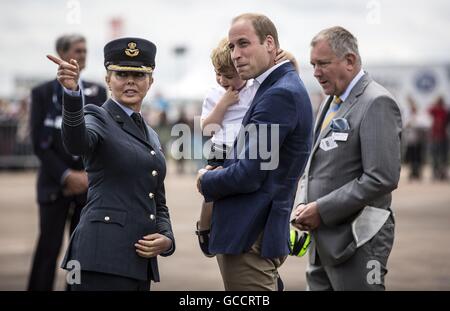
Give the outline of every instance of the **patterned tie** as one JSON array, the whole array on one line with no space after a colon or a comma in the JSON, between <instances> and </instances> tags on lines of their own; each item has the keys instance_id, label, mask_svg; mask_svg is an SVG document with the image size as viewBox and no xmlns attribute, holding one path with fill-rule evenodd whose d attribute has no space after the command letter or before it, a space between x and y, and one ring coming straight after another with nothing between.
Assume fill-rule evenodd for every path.
<instances>
[{"instance_id":1,"label":"patterned tie","mask_svg":"<svg viewBox=\"0 0 450 311\"><path fill-rule=\"evenodd\" d=\"M329 124L336 114L339 109L341 105L342 101L338 96L335 96L335 97L328 110L326 115L324 119L321 127L321 131L323 131Z\"/></svg>"},{"instance_id":2,"label":"patterned tie","mask_svg":"<svg viewBox=\"0 0 450 311\"><path fill-rule=\"evenodd\" d=\"M132 113L131 117L134 121L140 130L142 134L143 134L145 138L147 138L146 131L144 127L143 121L141 115L139 113L133 112L135 113Z\"/></svg>"}]
</instances>

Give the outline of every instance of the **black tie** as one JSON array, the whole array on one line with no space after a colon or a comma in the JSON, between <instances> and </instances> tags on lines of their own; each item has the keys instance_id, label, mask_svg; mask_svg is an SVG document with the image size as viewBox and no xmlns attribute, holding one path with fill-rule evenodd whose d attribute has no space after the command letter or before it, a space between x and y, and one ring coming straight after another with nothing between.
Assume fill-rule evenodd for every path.
<instances>
[{"instance_id":1,"label":"black tie","mask_svg":"<svg viewBox=\"0 0 450 311\"><path fill-rule=\"evenodd\" d=\"M146 132L142 118L140 114L135 112L133 113L132 113L131 117L134 121L138 127L145 138L147 138Z\"/></svg>"}]
</instances>

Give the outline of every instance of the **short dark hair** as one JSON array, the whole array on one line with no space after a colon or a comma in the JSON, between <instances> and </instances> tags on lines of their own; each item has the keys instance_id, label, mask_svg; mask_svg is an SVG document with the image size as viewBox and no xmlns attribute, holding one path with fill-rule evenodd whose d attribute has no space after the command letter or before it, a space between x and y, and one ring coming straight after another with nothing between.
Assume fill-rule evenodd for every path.
<instances>
[{"instance_id":1,"label":"short dark hair","mask_svg":"<svg viewBox=\"0 0 450 311\"><path fill-rule=\"evenodd\" d=\"M260 40L260 43L263 43L268 35L272 36L274 39L275 45L278 50L279 46L279 43L277 30L275 26L271 20L266 16L261 14L251 13L245 13L233 18L232 23L234 23L242 19L247 20L251 22L254 28L256 33Z\"/></svg>"},{"instance_id":2,"label":"short dark hair","mask_svg":"<svg viewBox=\"0 0 450 311\"><path fill-rule=\"evenodd\" d=\"M74 43L81 42L86 42L86 41L85 37L79 34L67 34L59 37L56 41L55 48L57 53L59 54L67 52Z\"/></svg>"}]
</instances>

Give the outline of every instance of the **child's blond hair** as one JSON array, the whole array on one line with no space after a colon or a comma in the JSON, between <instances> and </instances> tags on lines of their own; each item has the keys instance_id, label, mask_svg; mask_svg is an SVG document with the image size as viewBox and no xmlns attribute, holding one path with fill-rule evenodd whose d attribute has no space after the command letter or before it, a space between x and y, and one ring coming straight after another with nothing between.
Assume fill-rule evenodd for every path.
<instances>
[{"instance_id":1,"label":"child's blond hair","mask_svg":"<svg viewBox=\"0 0 450 311\"><path fill-rule=\"evenodd\" d=\"M223 38L219 43L217 47L213 50L211 54L211 58L213 65L218 73L225 74L237 74L237 72L232 61L231 56L231 52L229 47L229 43L227 38Z\"/></svg>"}]
</instances>

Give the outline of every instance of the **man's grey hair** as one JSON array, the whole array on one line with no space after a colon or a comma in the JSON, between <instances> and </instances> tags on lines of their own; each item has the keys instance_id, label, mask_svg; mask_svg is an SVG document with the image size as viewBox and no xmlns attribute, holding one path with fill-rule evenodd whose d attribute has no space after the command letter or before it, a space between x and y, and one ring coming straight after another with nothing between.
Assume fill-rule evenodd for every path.
<instances>
[{"instance_id":1,"label":"man's grey hair","mask_svg":"<svg viewBox=\"0 0 450 311\"><path fill-rule=\"evenodd\" d=\"M86 41L85 37L79 34L66 34L68 35L63 35L59 37L56 41L55 48L58 54L64 53L67 52L74 43L82 42L86 42Z\"/></svg>"},{"instance_id":2,"label":"man's grey hair","mask_svg":"<svg viewBox=\"0 0 450 311\"><path fill-rule=\"evenodd\" d=\"M358 48L358 44L357 40L349 31L342 27L338 26L333 26L335 27L328 28L321 31L313 38L311 42L311 46L313 47L320 41L324 40L329 43L330 47L333 52L337 57L341 58L350 53L355 54L357 59L357 64L361 66L361 59Z\"/></svg>"}]
</instances>

